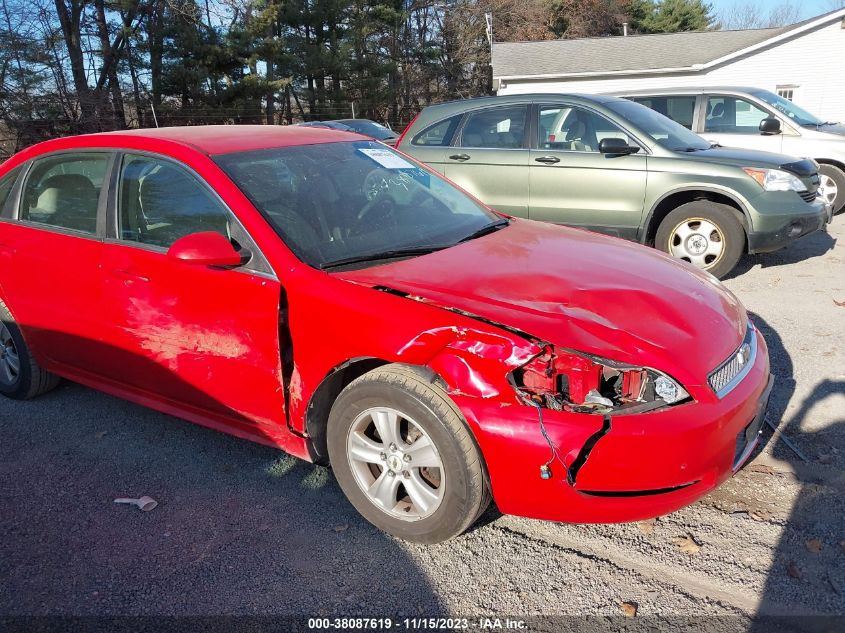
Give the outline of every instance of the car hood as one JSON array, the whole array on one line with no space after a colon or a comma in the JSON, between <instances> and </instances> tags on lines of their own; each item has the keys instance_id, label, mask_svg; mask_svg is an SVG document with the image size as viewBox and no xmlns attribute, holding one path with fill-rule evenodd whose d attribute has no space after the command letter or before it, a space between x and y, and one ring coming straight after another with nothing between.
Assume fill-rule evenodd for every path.
<instances>
[{"instance_id":1,"label":"car hood","mask_svg":"<svg viewBox=\"0 0 845 633\"><path fill-rule=\"evenodd\" d=\"M817 172L817 168L814 162L808 159L799 159L793 156L756 150L738 148L717 147L693 152L681 153L685 158L710 162L735 165L741 167L756 167L779 168L785 169L802 177L807 177Z\"/></svg>"},{"instance_id":2,"label":"car hood","mask_svg":"<svg viewBox=\"0 0 845 633\"><path fill-rule=\"evenodd\" d=\"M495 233L432 254L358 270L331 273L345 280L404 295L412 299L477 316L488 322L508 326L557 345L637 365L650 366L669 373L687 385L705 384L706 376L739 346L745 331L747 317L743 307L732 293L709 275L647 247L585 231L526 220L514 220L510 226Z\"/></svg>"},{"instance_id":3,"label":"car hood","mask_svg":"<svg viewBox=\"0 0 845 633\"><path fill-rule=\"evenodd\" d=\"M817 127L810 127L809 129L825 134L831 134L839 136L845 136L845 125L839 124L828 124Z\"/></svg>"}]
</instances>

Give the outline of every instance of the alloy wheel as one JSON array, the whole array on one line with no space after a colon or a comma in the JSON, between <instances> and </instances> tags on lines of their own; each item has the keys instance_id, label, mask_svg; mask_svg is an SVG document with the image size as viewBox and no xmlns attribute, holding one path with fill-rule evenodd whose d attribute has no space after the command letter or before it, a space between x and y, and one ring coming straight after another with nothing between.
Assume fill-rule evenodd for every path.
<instances>
[{"instance_id":1,"label":"alloy wheel","mask_svg":"<svg viewBox=\"0 0 845 633\"><path fill-rule=\"evenodd\" d=\"M838 194L838 188L834 179L827 175L821 173L820 178L820 184L818 188L818 193L826 203L832 205L836 199Z\"/></svg>"},{"instance_id":2,"label":"alloy wheel","mask_svg":"<svg viewBox=\"0 0 845 633\"><path fill-rule=\"evenodd\" d=\"M691 263L702 269L710 269L719 262L725 249L725 238L721 229L714 223L702 218L688 218L674 227L669 238L669 253L675 257Z\"/></svg>"},{"instance_id":3,"label":"alloy wheel","mask_svg":"<svg viewBox=\"0 0 845 633\"><path fill-rule=\"evenodd\" d=\"M413 420L398 410L388 407L375 407L362 412L351 425L347 439L347 458L357 484L375 506L392 517L407 521L416 521L431 516L441 504L445 489L445 473L441 456L430 436Z\"/></svg>"},{"instance_id":4,"label":"alloy wheel","mask_svg":"<svg viewBox=\"0 0 845 633\"><path fill-rule=\"evenodd\" d=\"M0 382L6 386L12 387L18 382L20 374L20 358L13 339L10 332L5 323L0 322Z\"/></svg>"}]
</instances>

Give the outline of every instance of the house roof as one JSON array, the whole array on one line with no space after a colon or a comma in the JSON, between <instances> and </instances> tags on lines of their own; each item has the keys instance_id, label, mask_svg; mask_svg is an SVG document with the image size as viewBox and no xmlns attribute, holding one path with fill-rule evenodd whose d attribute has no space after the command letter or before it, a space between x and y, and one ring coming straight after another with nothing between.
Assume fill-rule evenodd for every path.
<instances>
[{"instance_id":1,"label":"house roof","mask_svg":"<svg viewBox=\"0 0 845 633\"><path fill-rule=\"evenodd\" d=\"M522 42L494 42L492 53L493 77L498 78L560 77L583 75L626 74L688 70L698 70L743 53L822 26L845 15L844 8L805 21L779 28L715 31L704 31L618 37L605 37Z\"/></svg>"}]
</instances>

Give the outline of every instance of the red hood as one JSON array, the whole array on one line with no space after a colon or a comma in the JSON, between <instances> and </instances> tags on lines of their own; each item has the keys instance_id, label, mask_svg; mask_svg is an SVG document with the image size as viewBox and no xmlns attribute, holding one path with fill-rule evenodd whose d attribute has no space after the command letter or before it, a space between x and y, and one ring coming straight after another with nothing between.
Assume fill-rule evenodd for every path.
<instances>
[{"instance_id":1,"label":"red hood","mask_svg":"<svg viewBox=\"0 0 845 633\"><path fill-rule=\"evenodd\" d=\"M622 240L570 228L525 220L515 220L510 227L454 247L424 256L359 270L337 273L337 277L367 285L387 287L418 296L435 305L456 308L523 331L551 343L620 361L660 368L690 386L705 384L706 376L738 347L745 332L746 312L735 296L705 273L652 249Z\"/></svg>"}]
</instances>

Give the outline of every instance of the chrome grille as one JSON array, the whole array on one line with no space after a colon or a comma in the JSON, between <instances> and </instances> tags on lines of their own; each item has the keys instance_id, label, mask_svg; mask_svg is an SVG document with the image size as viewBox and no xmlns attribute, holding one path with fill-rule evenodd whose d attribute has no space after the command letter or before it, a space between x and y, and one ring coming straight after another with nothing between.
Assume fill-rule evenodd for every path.
<instances>
[{"instance_id":1,"label":"chrome grille","mask_svg":"<svg viewBox=\"0 0 845 633\"><path fill-rule=\"evenodd\" d=\"M724 397L741 381L753 365L756 357L757 344L753 326L749 320L744 339L738 348L715 370L708 376L708 382L719 398Z\"/></svg>"}]
</instances>

